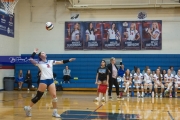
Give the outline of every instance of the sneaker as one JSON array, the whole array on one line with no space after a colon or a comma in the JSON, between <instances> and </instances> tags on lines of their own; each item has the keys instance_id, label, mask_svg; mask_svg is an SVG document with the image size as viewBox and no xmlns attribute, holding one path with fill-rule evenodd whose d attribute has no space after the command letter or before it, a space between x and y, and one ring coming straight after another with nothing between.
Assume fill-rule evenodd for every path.
<instances>
[{"instance_id":1,"label":"sneaker","mask_svg":"<svg viewBox=\"0 0 180 120\"><path fill-rule=\"evenodd\" d=\"M158 94L156 92L156 98L158 98Z\"/></svg>"},{"instance_id":2,"label":"sneaker","mask_svg":"<svg viewBox=\"0 0 180 120\"><path fill-rule=\"evenodd\" d=\"M162 98L162 92L160 95L160 98Z\"/></svg>"},{"instance_id":3,"label":"sneaker","mask_svg":"<svg viewBox=\"0 0 180 120\"><path fill-rule=\"evenodd\" d=\"M96 96L95 101L98 101L99 99L99 97L97 97Z\"/></svg>"},{"instance_id":4,"label":"sneaker","mask_svg":"<svg viewBox=\"0 0 180 120\"><path fill-rule=\"evenodd\" d=\"M172 94L170 94L169 97L172 98Z\"/></svg>"},{"instance_id":5,"label":"sneaker","mask_svg":"<svg viewBox=\"0 0 180 120\"><path fill-rule=\"evenodd\" d=\"M127 97L130 97L129 93L127 93Z\"/></svg>"},{"instance_id":6,"label":"sneaker","mask_svg":"<svg viewBox=\"0 0 180 120\"><path fill-rule=\"evenodd\" d=\"M105 101L105 99L106 98L102 97L102 101Z\"/></svg>"},{"instance_id":7,"label":"sneaker","mask_svg":"<svg viewBox=\"0 0 180 120\"><path fill-rule=\"evenodd\" d=\"M62 117L56 112L53 112L52 116L58 118Z\"/></svg>"},{"instance_id":8,"label":"sneaker","mask_svg":"<svg viewBox=\"0 0 180 120\"><path fill-rule=\"evenodd\" d=\"M169 90L165 90L164 95L165 97L167 95L168 91Z\"/></svg>"},{"instance_id":9,"label":"sneaker","mask_svg":"<svg viewBox=\"0 0 180 120\"><path fill-rule=\"evenodd\" d=\"M31 117L31 108L30 110L28 106L25 106L24 109L25 113L26 111L26 116L29 117Z\"/></svg>"}]
</instances>

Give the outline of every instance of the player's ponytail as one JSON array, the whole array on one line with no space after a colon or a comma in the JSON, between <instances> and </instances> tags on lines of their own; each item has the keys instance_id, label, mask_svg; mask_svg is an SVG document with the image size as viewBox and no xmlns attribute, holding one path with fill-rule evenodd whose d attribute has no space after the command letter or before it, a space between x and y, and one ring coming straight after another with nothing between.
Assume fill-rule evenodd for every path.
<instances>
[{"instance_id":1,"label":"player's ponytail","mask_svg":"<svg viewBox=\"0 0 180 120\"><path fill-rule=\"evenodd\" d=\"M41 51L38 55L39 59L39 61L42 61L41 57L40 59L41 53Z\"/></svg>"}]
</instances>

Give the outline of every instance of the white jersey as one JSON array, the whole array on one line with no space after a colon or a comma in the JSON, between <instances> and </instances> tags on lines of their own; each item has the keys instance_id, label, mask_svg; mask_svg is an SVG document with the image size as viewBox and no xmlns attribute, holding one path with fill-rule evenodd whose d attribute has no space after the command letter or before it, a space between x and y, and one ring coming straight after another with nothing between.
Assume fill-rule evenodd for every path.
<instances>
[{"instance_id":1,"label":"white jersey","mask_svg":"<svg viewBox=\"0 0 180 120\"><path fill-rule=\"evenodd\" d=\"M166 81L172 81L174 79L174 75L172 73L170 76L167 74L164 75L164 81L166 78Z\"/></svg>"},{"instance_id":2,"label":"white jersey","mask_svg":"<svg viewBox=\"0 0 180 120\"><path fill-rule=\"evenodd\" d=\"M158 77L155 73L153 77L155 81L160 82L159 79L159 75ZM161 81L162 79L162 74L160 75L161 77Z\"/></svg>"},{"instance_id":3,"label":"white jersey","mask_svg":"<svg viewBox=\"0 0 180 120\"><path fill-rule=\"evenodd\" d=\"M179 83L180 85L180 76L179 75L175 75L175 83Z\"/></svg>"},{"instance_id":4,"label":"white jersey","mask_svg":"<svg viewBox=\"0 0 180 120\"><path fill-rule=\"evenodd\" d=\"M151 35L151 40L159 40L160 31L157 29L155 29L152 33L153 35L158 34L156 38L153 38Z\"/></svg>"},{"instance_id":5,"label":"white jersey","mask_svg":"<svg viewBox=\"0 0 180 120\"><path fill-rule=\"evenodd\" d=\"M35 65L38 66L41 71L41 76L40 80L53 79L53 65L54 65L56 61L52 60L47 60L47 62L40 61L38 64Z\"/></svg>"},{"instance_id":6,"label":"white jersey","mask_svg":"<svg viewBox=\"0 0 180 120\"><path fill-rule=\"evenodd\" d=\"M138 33L138 31L136 30L130 30L130 28L127 28L128 37L127 40L135 40L135 38Z\"/></svg>"},{"instance_id":7,"label":"white jersey","mask_svg":"<svg viewBox=\"0 0 180 120\"><path fill-rule=\"evenodd\" d=\"M128 75L126 78L124 73L123 78L127 79L125 80L130 80L131 77L132 79L132 75L131 73L129 78Z\"/></svg>"},{"instance_id":8,"label":"white jersey","mask_svg":"<svg viewBox=\"0 0 180 120\"><path fill-rule=\"evenodd\" d=\"M93 32L92 30L90 34L89 30L86 30L86 35L90 36L89 37L89 40L95 40L94 30Z\"/></svg>"},{"instance_id":9,"label":"white jersey","mask_svg":"<svg viewBox=\"0 0 180 120\"><path fill-rule=\"evenodd\" d=\"M133 79L136 80L133 82L138 83L142 83L143 76L140 72L140 74L134 73L134 79L136 77L138 77L137 80Z\"/></svg>"},{"instance_id":10,"label":"white jersey","mask_svg":"<svg viewBox=\"0 0 180 120\"><path fill-rule=\"evenodd\" d=\"M75 37L78 36L79 36L79 30L76 30L72 32L71 37L71 41L77 41L79 40Z\"/></svg>"},{"instance_id":11,"label":"white jersey","mask_svg":"<svg viewBox=\"0 0 180 120\"><path fill-rule=\"evenodd\" d=\"M151 78L152 74L148 75L146 72L144 75L144 79L145 83L152 83L152 76Z\"/></svg>"},{"instance_id":12,"label":"white jersey","mask_svg":"<svg viewBox=\"0 0 180 120\"><path fill-rule=\"evenodd\" d=\"M113 29L108 29L109 40L110 39L116 39L116 31L112 30Z\"/></svg>"}]
</instances>

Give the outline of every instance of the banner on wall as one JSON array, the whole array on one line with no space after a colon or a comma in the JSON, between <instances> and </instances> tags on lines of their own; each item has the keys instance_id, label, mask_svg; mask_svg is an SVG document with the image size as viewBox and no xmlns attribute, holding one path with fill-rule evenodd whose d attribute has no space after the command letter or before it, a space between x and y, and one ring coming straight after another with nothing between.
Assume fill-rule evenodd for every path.
<instances>
[{"instance_id":1,"label":"banner on wall","mask_svg":"<svg viewBox=\"0 0 180 120\"><path fill-rule=\"evenodd\" d=\"M149 50L161 50L162 48L162 21L160 20L156 20L152 21L152 20L150 21L142 21L142 30L143 28L142 35L142 49Z\"/></svg>"},{"instance_id":2,"label":"banner on wall","mask_svg":"<svg viewBox=\"0 0 180 120\"><path fill-rule=\"evenodd\" d=\"M65 25L65 43L64 41L65 45L65 50L83 50L83 30L84 32L83 26L83 22L66 22Z\"/></svg>"},{"instance_id":3,"label":"banner on wall","mask_svg":"<svg viewBox=\"0 0 180 120\"><path fill-rule=\"evenodd\" d=\"M125 50L140 50L141 48L141 40L142 26L142 22L138 21L123 21L122 24L122 49Z\"/></svg>"},{"instance_id":4,"label":"banner on wall","mask_svg":"<svg viewBox=\"0 0 180 120\"><path fill-rule=\"evenodd\" d=\"M106 50L120 50L121 48L121 22L112 21L110 22L103 22L103 31L102 29L103 35L103 40L102 38L103 44L103 49Z\"/></svg>"},{"instance_id":5,"label":"banner on wall","mask_svg":"<svg viewBox=\"0 0 180 120\"><path fill-rule=\"evenodd\" d=\"M12 15L6 14L4 7L1 1L0 2L0 34L3 35L11 37L14 37L14 16Z\"/></svg>"},{"instance_id":6,"label":"banner on wall","mask_svg":"<svg viewBox=\"0 0 180 120\"><path fill-rule=\"evenodd\" d=\"M151 49L158 50L162 49L162 39L161 35L162 29L162 21L158 20L159 21L154 21L150 20L152 21L96 21L90 22L92 21L80 22L65 22L65 50L140 50L142 49L147 50Z\"/></svg>"},{"instance_id":7,"label":"banner on wall","mask_svg":"<svg viewBox=\"0 0 180 120\"><path fill-rule=\"evenodd\" d=\"M102 48L102 36L103 38L102 33L102 22L84 22L83 28L84 26L83 39L83 49L86 50L101 50Z\"/></svg>"}]
</instances>

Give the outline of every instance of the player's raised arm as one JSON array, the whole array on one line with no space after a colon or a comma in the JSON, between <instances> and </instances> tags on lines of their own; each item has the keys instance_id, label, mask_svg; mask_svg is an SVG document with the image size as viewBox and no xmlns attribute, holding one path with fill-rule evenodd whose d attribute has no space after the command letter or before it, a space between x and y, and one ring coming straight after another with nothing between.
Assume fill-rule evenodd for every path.
<instances>
[{"instance_id":1,"label":"player's raised arm","mask_svg":"<svg viewBox=\"0 0 180 120\"><path fill-rule=\"evenodd\" d=\"M63 64L74 61L75 60L77 59L75 58L69 58L71 59L67 60L56 61L55 64Z\"/></svg>"},{"instance_id":2,"label":"player's raised arm","mask_svg":"<svg viewBox=\"0 0 180 120\"><path fill-rule=\"evenodd\" d=\"M37 61L34 60L34 58L38 51L38 48L36 48L32 54L30 58L30 62L36 66L37 62Z\"/></svg>"}]
</instances>

